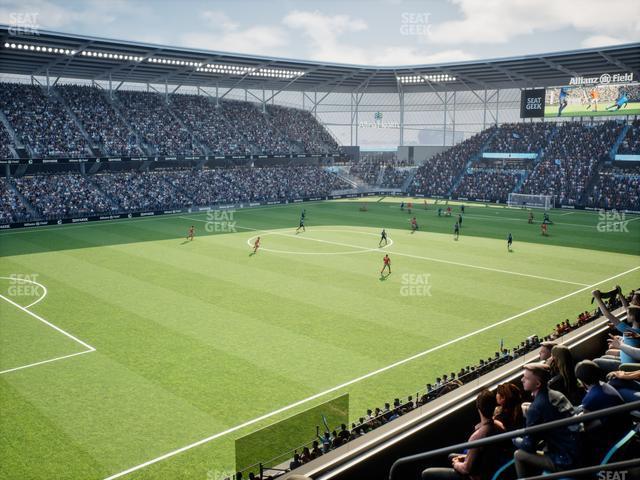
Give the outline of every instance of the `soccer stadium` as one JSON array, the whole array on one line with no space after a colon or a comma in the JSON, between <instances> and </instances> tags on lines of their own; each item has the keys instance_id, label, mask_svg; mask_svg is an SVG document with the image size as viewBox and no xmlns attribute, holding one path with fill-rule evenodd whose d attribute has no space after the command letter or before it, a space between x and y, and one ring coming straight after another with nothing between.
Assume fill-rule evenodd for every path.
<instances>
[{"instance_id":1,"label":"soccer stadium","mask_svg":"<svg viewBox=\"0 0 640 480\"><path fill-rule=\"evenodd\" d=\"M613 16L599 2L526 2L526 14L503 2L403 2L200 2L1 1L0 15L0 479L202 479L383 480L640 479L640 58L639 3L621 0Z\"/></svg>"}]
</instances>

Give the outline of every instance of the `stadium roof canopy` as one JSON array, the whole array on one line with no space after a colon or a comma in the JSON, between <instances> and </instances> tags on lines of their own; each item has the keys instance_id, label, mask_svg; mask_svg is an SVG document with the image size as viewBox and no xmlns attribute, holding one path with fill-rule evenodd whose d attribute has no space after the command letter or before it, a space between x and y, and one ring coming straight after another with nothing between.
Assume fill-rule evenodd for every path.
<instances>
[{"instance_id":1,"label":"stadium roof canopy","mask_svg":"<svg viewBox=\"0 0 640 480\"><path fill-rule=\"evenodd\" d=\"M397 92L400 84L405 91L426 91L478 90L502 88L523 88L567 85L571 77L596 76L607 73L633 73L633 80L637 81L640 74L640 43L516 57L423 65L387 67L353 65L237 54L107 39L39 30L35 32L17 32L9 26L0 24L0 73L96 80L210 87L335 92Z\"/></svg>"}]
</instances>

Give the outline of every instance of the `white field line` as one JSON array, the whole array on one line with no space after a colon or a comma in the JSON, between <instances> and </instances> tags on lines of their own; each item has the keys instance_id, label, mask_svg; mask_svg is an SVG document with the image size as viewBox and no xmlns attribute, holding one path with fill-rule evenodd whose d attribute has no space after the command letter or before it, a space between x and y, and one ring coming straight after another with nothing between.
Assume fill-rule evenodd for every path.
<instances>
[{"instance_id":1,"label":"white field line","mask_svg":"<svg viewBox=\"0 0 640 480\"><path fill-rule=\"evenodd\" d=\"M545 307L561 301L619 277L640 269L640 265L636 267L570 293L544 303L520 313L489 325L429 349L393 363L341 384L258 417L187 445L135 466L105 478L104 480L113 480L124 476L204 444L294 408L359 382L417 359L441 349L501 325Z\"/></svg>"},{"instance_id":2,"label":"white field line","mask_svg":"<svg viewBox=\"0 0 640 480\"><path fill-rule=\"evenodd\" d=\"M30 304L23 308L29 308L43 300L47 295L48 291L46 287L42 284L36 281L24 278L14 277L0 276L0 279L4 279L9 280L13 282L25 282L33 284L43 289L43 294L36 300Z\"/></svg>"},{"instance_id":3,"label":"white field line","mask_svg":"<svg viewBox=\"0 0 640 480\"><path fill-rule=\"evenodd\" d=\"M10 299L0 294L0 298L4 300L36 319L83 346L86 350L72 354L54 358L22 366L0 371L0 374L3 374L52 362L95 351L96 349L90 345L67 332L46 320L45 319Z\"/></svg>"},{"instance_id":4,"label":"white field line","mask_svg":"<svg viewBox=\"0 0 640 480\"><path fill-rule=\"evenodd\" d=\"M50 359L34 363L0 371L0 375L36 366L49 363L68 358L93 352L96 350L94 349L88 350L83 351L63 356L57 357Z\"/></svg>"},{"instance_id":5,"label":"white field line","mask_svg":"<svg viewBox=\"0 0 640 480\"><path fill-rule=\"evenodd\" d=\"M512 275L520 276L581 286L585 286L587 284L548 277L529 274L494 268L452 261L429 257L397 252L388 250L395 255L402 256L463 267L483 270ZM241 227L235 226L238 228L246 230L266 232L272 234L305 240L353 248L362 250L361 253L372 252L378 252L380 249L365 250L364 247L355 245L307 237L303 235L298 235L288 234L272 230L263 230L247 227ZM181 217L189 220L206 222L206 220L186 217Z\"/></svg>"}]
</instances>

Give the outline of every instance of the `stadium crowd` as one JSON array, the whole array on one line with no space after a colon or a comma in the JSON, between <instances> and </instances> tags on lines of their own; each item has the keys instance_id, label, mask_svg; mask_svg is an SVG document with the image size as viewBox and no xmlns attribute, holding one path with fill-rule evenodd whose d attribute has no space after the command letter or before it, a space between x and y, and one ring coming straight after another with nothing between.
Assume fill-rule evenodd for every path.
<instances>
[{"instance_id":1,"label":"stadium crowd","mask_svg":"<svg viewBox=\"0 0 640 480\"><path fill-rule=\"evenodd\" d=\"M618 167L607 167L600 170L598 174L597 180L586 200L588 206L604 209L627 210L640 211L640 167L635 167L622 169Z\"/></svg>"},{"instance_id":2,"label":"stadium crowd","mask_svg":"<svg viewBox=\"0 0 640 480\"><path fill-rule=\"evenodd\" d=\"M369 162L371 161L360 161L351 165L349 170L349 174L358 178L366 184L371 186L376 184L381 170L383 166L382 162Z\"/></svg>"},{"instance_id":3,"label":"stadium crowd","mask_svg":"<svg viewBox=\"0 0 640 480\"><path fill-rule=\"evenodd\" d=\"M170 99L172 108L175 113L209 151L212 155L237 155L252 154L252 149L243 136L241 129L231 128L222 112L222 108L216 108L215 103L211 98L203 96L181 94L179 95L171 95Z\"/></svg>"},{"instance_id":4,"label":"stadium crowd","mask_svg":"<svg viewBox=\"0 0 640 480\"><path fill-rule=\"evenodd\" d=\"M268 105L266 109L274 126L292 142L297 142L302 144L302 151L306 152L321 153L333 153L338 151L338 144L325 128L320 124L312 114L308 111L274 105Z\"/></svg>"},{"instance_id":5,"label":"stadium crowd","mask_svg":"<svg viewBox=\"0 0 640 480\"><path fill-rule=\"evenodd\" d=\"M4 224L16 222L23 222L33 220L32 216L24 203L12 188L8 180L4 178L0 178L0 197L2 208L0 211L0 224Z\"/></svg>"},{"instance_id":6,"label":"stadium crowd","mask_svg":"<svg viewBox=\"0 0 640 480\"><path fill-rule=\"evenodd\" d=\"M16 188L24 197L40 214L43 219L53 219L69 217L78 217L110 213L118 210L109 201L87 177L77 174L65 174L61 175L39 175L16 178L14 180Z\"/></svg>"},{"instance_id":7,"label":"stadium crowd","mask_svg":"<svg viewBox=\"0 0 640 480\"><path fill-rule=\"evenodd\" d=\"M588 184L599 164L608 158L608 155L623 127L620 123L613 121L608 121L594 126L582 124L577 122L568 122L559 127L549 146L545 150L542 160L538 163L523 185L520 193L529 194L555 195L560 205L574 205L579 204Z\"/></svg>"},{"instance_id":8,"label":"stadium crowd","mask_svg":"<svg viewBox=\"0 0 640 480\"><path fill-rule=\"evenodd\" d=\"M495 134L488 143L487 147L487 151L491 152L512 153L537 153L545 146L554 128L553 124L542 122L536 123L520 123L502 124Z\"/></svg>"},{"instance_id":9,"label":"stadium crowd","mask_svg":"<svg viewBox=\"0 0 640 480\"><path fill-rule=\"evenodd\" d=\"M210 169L168 172L164 175L172 185L184 192L193 200L193 204L199 206L245 202L264 201L274 201L327 195L333 190L348 188L347 184L334 174L319 167L300 167L239 168L227 169Z\"/></svg>"},{"instance_id":10,"label":"stadium crowd","mask_svg":"<svg viewBox=\"0 0 640 480\"><path fill-rule=\"evenodd\" d=\"M138 91L117 91L115 96L123 114L131 124L150 152L159 155L198 155L202 153L191 135L172 115L163 97L157 93Z\"/></svg>"},{"instance_id":11,"label":"stadium crowd","mask_svg":"<svg viewBox=\"0 0 640 480\"><path fill-rule=\"evenodd\" d=\"M516 186L524 174L524 170L515 170L507 168L469 168L453 191L454 196L471 200L506 203L508 198L509 193L513 192Z\"/></svg>"},{"instance_id":12,"label":"stadium crowd","mask_svg":"<svg viewBox=\"0 0 640 480\"><path fill-rule=\"evenodd\" d=\"M10 188L10 180L39 215L38 219L54 219L81 216L183 208L194 206L209 206L242 202L275 201L329 195L331 191L349 187L338 176L320 167L312 166L279 166L260 168L196 169L110 172L91 175L69 174L35 175L3 180L1 222L6 223L29 220L27 207Z\"/></svg>"},{"instance_id":13,"label":"stadium crowd","mask_svg":"<svg viewBox=\"0 0 640 480\"><path fill-rule=\"evenodd\" d=\"M104 95L97 87L70 85L60 85L56 89L79 120L94 146L98 147L104 155L113 156L137 156L142 154L136 143L135 135L131 133L128 127L115 111Z\"/></svg>"},{"instance_id":14,"label":"stadium crowd","mask_svg":"<svg viewBox=\"0 0 640 480\"><path fill-rule=\"evenodd\" d=\"M10 148L11 140L9 134L5 129L4 125L0 125L0 158L14 158Z\"/></svg>"},{"instance_id":15,"label":"stadium crowd","mask_svg":"<svg viewBox=\"0 0 640 480\"><path fill-rule=\"evenodd\" d=\"M75 122L55 96L46 94L44 89L38 85L7 83L0 83L0 106L21 142L29 147L34 157L77 157L86 156L91 154L88 144Z\"/></svg>"},{"instance_id":16,"label":"stadium crowd","mask_svg":"<svg viewBox=\"0 0 640 480\"><path fill-rule=\"evenodd\" d=\"M636 119L630 124L625 136L623 140L618 149L618 153L623 154L633 154L640 155L640 120Z\"/></svg>"},{"instance_id":17,"label":"stadium crowd","mask_svg":"<svg viewBox=\"0 0 640 480\"><path fill-rule=\"evenodd\" d=\"M410 193L437 196L444 196L448 194L456 179L460 176L468 161L480 154L482 149L495 132L496 127L490 127L428 160L425 164L419 167L409 188Z\"/></svg>"}]
</instances>

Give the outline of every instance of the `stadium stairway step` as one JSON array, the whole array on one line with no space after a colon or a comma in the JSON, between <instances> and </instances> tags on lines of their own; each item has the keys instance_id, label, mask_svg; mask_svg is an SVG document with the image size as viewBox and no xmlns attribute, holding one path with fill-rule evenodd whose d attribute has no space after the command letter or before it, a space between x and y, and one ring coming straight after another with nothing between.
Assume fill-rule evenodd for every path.
<instances>
[{"instance_id":1,"label":"stadium stairway step","mask_svg":"<svg viewBox=\"0 0 640 480\"><path fill-rule=\"evenodd\" d=\"M523 170L523 174L520 176L518 181L513 190L513 193L519 193L526 180L531 172L531 170Z\"/></svg>"},{"instance_id":2,"label":"stadium stairway step","mask_svg":"<svg viewBox=\"0 0 640 480\"><path fill-rule=\"evenodd\" d=\"M162 176L161 179L173 189L181 193L187 197L192 203L192 204L195 203L194 200L191 195L188 191L180 187L175 185L171 182L164 176Z\"/></svg>"},{"instance_id":3,"label":"stadium stairway step","mask_svg":"<svg viewBox=\"0 0 640 480\"><path fill-rule=\"evenodd\" d=\"M25 149L23 144L10 123L4 112L0 108L0 121L4 126L10 137L14 143L18 148Z\"/></svg>"},{"instance_id":4,"label":"stadium stairway step","mask_svg":"<svg viewBox=\"0 0 640 480\"><path fill-rule=\"evenodd\" d=\"M475 160L479 159L479 153L470 158L456 178L454 180L451 187L448 191L447 196L451 196L457 188L461 182L464 176L467 171L471 166Z\"/></svg>"},{"instance_id":5,"label":"stadium stairway step","mask_svg":"<svg viewBox=\"0 0 640 480\"><path fill-rule=\"evenodd\" d=\"M600 176L600 171L605 162L599 161L594 167L590 177L586 184L582 194L579 199L580 204L584 205L595 187ZM614 159L620 145L623 141L630 127L629 123L625 123L611 149L608 156L613 160Z\"/></svg>"},{"instance_id":6,"label":"stadium stairway step","mask_svg":"<svg viewBox=\"0 0 640 480\"><path fill-rule=\"evenodd\" d=\"M620 146L627 134L627 133L631 126L629 123L625 123L624 127L618 136L611 149L609 153L609 157L613 160L614 160Z\"/></svg>"},{"instance_id":7,"label":"stadium stairway step","mask_svg":"<svg viewBox=\"0 0 640 480\"><path fill-rule=\"evenodd\" d=\"M268 108L266 108L263 115L264 115L266 121L272 129L278 133L282 138L286 138L295 149L294 153L299 154L305 153L304 150L304 146L302 142L291 138L283 132L274 124L272 120L272 116Z\"/></svg>"},{"instance_id":8,"label":"stadium stairway step","mask_svg":"<svg viewBox=\"0 0 640 480\"><path fill-rule=\"evenodd\" d=\"M197 146L198 146L205 155L212 155L211 151L201 140L183 121L171 108L171 103L165 103L165 107L169 114L180 124L181 128L188 132Z\"/></svg>"},{"instance_id":9,"label":"stadium stairway step","mask_svg":"<svg viewBox=\"0 0 640 480\"><path fill-rule=\"evenodd\" d=\"M121 209L119 203L109 194L101 188L99 184L95 180L92 175L85 175L85 177L89 183L91 183L101 195L109 201L112 207L116 208L119 212Z\"/></svg>"},{"instance_id":10,"label":"stadium stairway step","mask_svg":"<svg viewBox=\"0 0 640 480\"><path fill-rule=\"evenodd\" d=\"M58 102L71 118L89 146L92 155L98 157L104 155L104 153L99 146L95 145L93 141L84 128L83 124L67 103L63 96L59 93L55 87L49 88L49 96L54 98ZM46 87L42 87L46 95Z\"/></svg>"},{"instance_id":11,"label":"stadium stairway step","mask_svg":"<svg viewBox=\"0 0 640 480\"><path fill-rule=\"evenodd\" d=\"M9 179L8 183L7 181L8 186L24 204L29 212L33 217L35 219L40 219L44 217L27 199L18 189L12 180L13 179Z\"/></svg>"},{"instance_id":12,"label":"stadium stairway step","mask_svg":"<svg viewBox=\"0 0 640 480\"><path fill-rule=\"evenodd\" d=\"M136 145L139 149L144 155L152 156L155 155L155 151L142 141L142 137L140 134L133 126L122 112L121 105L117 99L115 95L109 95L109 91L103 90L103 93L107 101L111 106L116 114L128 128L130 133L134 135L136 140Z\"/></svg>"},{"instance_id":13,"label":"stadium stairway step","mask_svg":"<svg viewBox=\"0 0 640 480\"><path fill-rule=\"evenodd\" d=\"M407 193L410 186L417 172L418 168L419 167L415 167L413 168L412 168L400 187L402 192Z\"/></svg>"},{"instance_id":14,"label":"stadium stairway step","mask_svg":"<svg viewBox=\"0 0 640 480\"><path fill-rule=\"evenodd\" d=\"M384 174L386 170L386 168L385 166L381 164L379 170L377 178L376 176L375 186L380 186L384 180Z\"/></svg>"},{"instance_id":15,"label":"stadium stairway step","mask_svg":"<svg viewBox=\"0 0 640 480\"><path fill-rule=\"evenodd\" d=\"M347 172L349 170L345 167L338 167L337 174L339 178L350 185L354 188L359 188L364 185L363 183Z\"/></svg>"}]
</instances>

